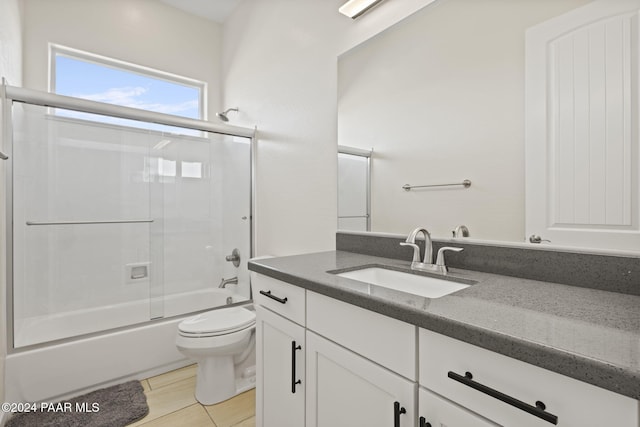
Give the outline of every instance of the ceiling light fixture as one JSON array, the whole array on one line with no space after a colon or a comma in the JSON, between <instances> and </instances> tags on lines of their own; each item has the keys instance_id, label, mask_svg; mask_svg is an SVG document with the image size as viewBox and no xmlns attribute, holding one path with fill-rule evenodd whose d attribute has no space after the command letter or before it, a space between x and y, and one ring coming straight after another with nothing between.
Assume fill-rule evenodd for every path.
<instances>
[{"instance_id":1,"label":"ceiling light fixture","mask_svg":"<svg viewBox=\"0 0 640 427\"><path fill-rule=\"evenodd\" d=\"M350 0L345 3L339 8L339 12L353 19L355 19L366 12L373 7L383 0Z\"/></svg>"}]
</instances>

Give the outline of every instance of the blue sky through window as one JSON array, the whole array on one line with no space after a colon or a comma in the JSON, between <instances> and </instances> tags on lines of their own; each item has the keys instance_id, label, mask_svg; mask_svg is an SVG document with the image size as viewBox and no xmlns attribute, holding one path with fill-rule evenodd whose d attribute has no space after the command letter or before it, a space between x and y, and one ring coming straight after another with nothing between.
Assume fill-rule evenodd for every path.
<instances>
[{"instance_id":1,"label":"blue sky through window","mask_svg":"<svg viewBox=\"0 0 640 427\"><path fill-rule=\"evenodd\" d=\"M58 54L55 57L55 92L59 94L130 107L196 119L202 119L202 107L200 103L200 88L186 85L136 73L125 69L119 69ZM135 127L141 127L160 130L176 130L167 126L149 124L145 125L138 123ZM105 118L99 121L132 125L131 121ZM68 112L63 115L81 118L89 118L86 114ZM92 119L97 119L92 114ZM182 131L181 133L193 134Z\"/></svg>"}]
</instances>

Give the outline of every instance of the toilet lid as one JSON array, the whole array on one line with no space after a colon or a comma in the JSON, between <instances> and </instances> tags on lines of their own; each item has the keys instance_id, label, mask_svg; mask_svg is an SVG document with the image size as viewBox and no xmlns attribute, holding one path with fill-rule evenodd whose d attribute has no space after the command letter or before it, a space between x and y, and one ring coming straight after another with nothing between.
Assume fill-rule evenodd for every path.
<instances>
[{"instance_id":1,"label":"toilet lid","mask_svg":"<svg viewBox=\"0 0 640 427\"><path fill-rule=\"evenodd\" d=\"M211 311L203 313L180 322L178 328L181 333L202 335L205 334L209 336L214 335L219 335L233 332L244 329L255 323L255 312L246 309L242 307L230 307Z\"/></svg>"}]
</instances>

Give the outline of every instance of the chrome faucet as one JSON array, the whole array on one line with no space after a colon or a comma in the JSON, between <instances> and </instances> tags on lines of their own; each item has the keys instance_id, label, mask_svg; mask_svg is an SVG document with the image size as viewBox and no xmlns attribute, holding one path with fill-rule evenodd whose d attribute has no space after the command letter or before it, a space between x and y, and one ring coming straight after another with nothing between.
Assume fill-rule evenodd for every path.
<instances>
[{"instance_id":1,"label":"chrome faucet","mask_svg":"<svg viewBox=\"0 0 640 427\"><path fill-rule=\"evenodd\" d=\"M222 279L219 285L219 288L226 288L226 285L231 284L238 284L238 276L227 279L222 278Z\"/></svg>"},{"instance_id":2,"label":"chrome faucet","mask_svg":"<svg viewBox=\"0 0 640 427\"><path fill-rule=\"evenodd\" d=\"M444 252L447 251L461 252L464 248L448 247L443 247L439 249L437 256L436 263L432 264L432 240L429 232L424 228L418 227L410 233L405 242L400 243L401 246L408 246L412 247L414 251L411 266L411 270L420 270L437 272L443 274L447 274L448 268L445 263ZM423 233L425 237L425 250L423 260L420 260L420 247L414 242L419 233Z\"/></svg>"},{"instance_id":3,"label":"chrome faucet","mask_svg":"<svg viewBox=\"0 0 640 427\"><path fill-rule=\"evenodd\" d=\"M464 225L458 225L452 232L452 234L454 238L461 237L468 237L470 236L469 229Z\"/></svg>"},{"instance_id":4,"label":"chrome faucet","mask_svg":"<svg viewBox=\"0 0 640 427\"><path fill-rule=\"evenodd\" d=\"M418 227L409 234L405 242L400 243L401 246L409 246L414 249L411 267L413 269L423 269L427 265L432 265L432 242L430 234L425 228ZM423 260L420 262L420 247L415 243L416 238L419 233L423 233L425 238L425 248Z\"/></svg>"}]
</instances>

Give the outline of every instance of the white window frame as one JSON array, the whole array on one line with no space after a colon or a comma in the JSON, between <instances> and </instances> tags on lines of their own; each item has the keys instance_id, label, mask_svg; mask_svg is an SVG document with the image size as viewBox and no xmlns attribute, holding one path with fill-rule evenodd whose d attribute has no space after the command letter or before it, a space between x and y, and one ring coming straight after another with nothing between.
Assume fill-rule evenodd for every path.
<instances>
[{"instance_id":1,"label":"white window frame","mask_svg":"<svg viewBox=\"0 0 640 427\"><path fill-rule=\"evenodd\" d=\"M195 88L199 90L199 97L198 101L200 106L198 119L207 121L208 113L207 98L208 86L206 82L139 65L116 59L84 51L53 43L49 43L49 71L48 88L49 92L56 93L56 56L60 55L79 60L92 63L103 66L165 81Z\"/></svg>"}]
</instances>

